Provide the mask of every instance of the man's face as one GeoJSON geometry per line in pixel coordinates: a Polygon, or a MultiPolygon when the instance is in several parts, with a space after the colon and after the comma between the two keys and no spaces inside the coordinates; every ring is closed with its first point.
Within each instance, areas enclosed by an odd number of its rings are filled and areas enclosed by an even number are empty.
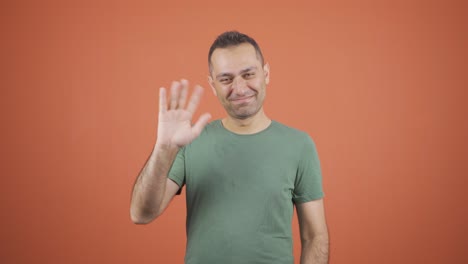
{"type": "Polygon", "coordinates": [[[257,56],[255,48],[250,43],[245,43],[235,46],[215,49],[211,56],[212,71],[209,80],[211,87],[223,106],[231,117],[238,119],[245,119],[255,115],[262,107],[265,96],[265,90],[269,80],[269,68],[268,64],[262,65],[259,57],[257,56]]]}

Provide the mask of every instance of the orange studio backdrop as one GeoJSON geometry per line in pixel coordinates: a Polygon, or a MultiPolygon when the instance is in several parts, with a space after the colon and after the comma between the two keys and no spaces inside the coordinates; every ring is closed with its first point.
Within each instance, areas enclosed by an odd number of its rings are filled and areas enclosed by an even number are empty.
{"type": "MultiPolygon", "coordinates": [[[[166,212],[149,225],[134,225],[129,216],[131,187],[156,141],[158,87],[170,85],[171,80],[183,78],[207,88],[207,55],[209,46],[218,34],[233,29],[249,34],[258,41],[271,68],[271,78],[265,103],[266,113],[275,120],[308,132],[316,142],[322,166],[326,212],[331,242],[330,263],[382,264],[407,263],[468,263],[468,217],[467,198],[468,156],[467,87],[468,8],[465,1],[290,1],[281,5],[268,1],[44,1],[13,1],[1,3],[1,126],[0,263],[183,263],[185,244],[185,193],[175,198],[166,212]]],[[[198,114],[209,111],[216,118],[222,118],[224,111],[210,90],[206,89],[198,114]]],[[[294,216],[293,228],[295,261],[299,264],[300,246],[297,220],[294,216]]]]}

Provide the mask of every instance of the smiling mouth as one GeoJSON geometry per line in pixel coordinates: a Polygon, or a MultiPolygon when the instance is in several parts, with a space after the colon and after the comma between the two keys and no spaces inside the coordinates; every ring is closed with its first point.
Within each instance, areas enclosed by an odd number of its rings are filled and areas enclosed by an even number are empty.
{"type": "Polygon", "coordinates": [[[250,96],[239,98],[232,99],[231,101],[236,102],[241,102],[246,101],[253,97],[255,95],[252,95],[250,96]]]}

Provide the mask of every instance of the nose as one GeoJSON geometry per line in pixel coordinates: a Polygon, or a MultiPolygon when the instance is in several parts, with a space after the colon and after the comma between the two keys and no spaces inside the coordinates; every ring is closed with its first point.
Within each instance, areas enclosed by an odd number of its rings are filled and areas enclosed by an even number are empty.
{"type": "Polygon", "coordinates": [[[233,79],[232,86],[233,92],[238,95],[243,95],[248,91],[247,82],[242,76],[237,76],[237,77],[233,79]]]}

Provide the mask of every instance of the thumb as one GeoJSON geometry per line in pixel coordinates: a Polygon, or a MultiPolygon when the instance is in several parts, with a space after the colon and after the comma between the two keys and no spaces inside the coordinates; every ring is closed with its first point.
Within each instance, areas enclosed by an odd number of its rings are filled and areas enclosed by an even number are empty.
{"type": "Polygon", "coordinates": [[[211,118],[211,114],[207,113],[202,114],[192,128],[193,135],[194,137],[198,137],[202,131],[203,129],[211,118]]]}

